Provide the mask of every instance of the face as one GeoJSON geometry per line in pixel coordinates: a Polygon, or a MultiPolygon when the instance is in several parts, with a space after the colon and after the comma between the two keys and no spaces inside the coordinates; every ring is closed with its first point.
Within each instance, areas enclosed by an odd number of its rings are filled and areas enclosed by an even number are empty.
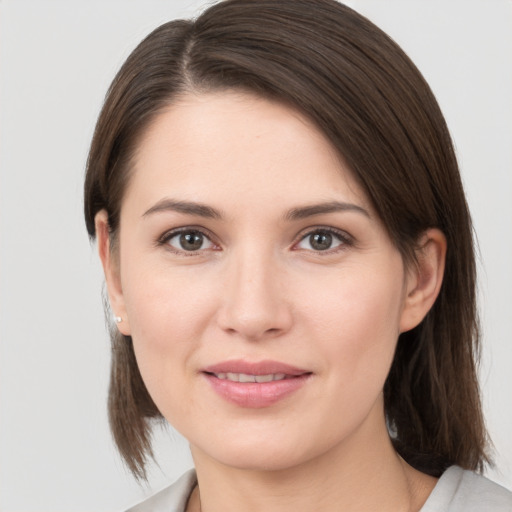
{"type": "Polygon", "coordinates": [[[385,426],[381,392],[391,364],[398,335],[408,321],[407,298],[412,286],[401,257],[362,191],[324,136],[306,119],[286,106],[242,93],[226,92],[184,96],[155,119],[140,144],[121,210],[118,261],[110,263],[109,291],[114,312],[124,318],[118,328],[132,337],[140,371],[151,396],[166,419],[189,440],[195,457],[205,457],[231,467],[283,469],[337,451],[348,450],[356,440],[369,442],[385,426]]]}

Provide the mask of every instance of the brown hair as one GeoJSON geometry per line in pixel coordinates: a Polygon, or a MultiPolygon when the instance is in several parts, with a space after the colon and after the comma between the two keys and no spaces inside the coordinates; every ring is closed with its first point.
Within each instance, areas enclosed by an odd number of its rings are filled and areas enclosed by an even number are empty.
{"type": "MultiPolygon", "coordinates": [[[[130,161],[141,134],[159,112],[181,93],[234,88],[245,90],[286,103],[309,117],[339,151],[373,204],[405,261],[413,260],[417,239],[427,228],[438,227],[446,236],[448,245],[445,278],[437,301],[420,326],[400,336],[394,360],[384,390],[386,415],[396,449],[415,468],[438,477],[451,464],[481,471],[488,460],[476,369],[479,344],[475,299],[475,266],[471,222],[450,136],[438,104],[421,74],[396,43],[363,16],[332,0],[226,0],[211,7],[194,21],[174,21],[157,28],[131,54],[112,83],[96,126],[88,160],[85,184],[85,218],[90,237],[95,238],[94,214],[106,208],[111,236],[115,241],[123,192],[129,179],[130,161]]],[[[144,478],[147,455],[151,453],[151,418],[162,418],[139,374],[130,337],[121,336],[114,327],[111,332],[113,351],[109,401],[110,426],[121,454],[135,475],[144,478]]]]}

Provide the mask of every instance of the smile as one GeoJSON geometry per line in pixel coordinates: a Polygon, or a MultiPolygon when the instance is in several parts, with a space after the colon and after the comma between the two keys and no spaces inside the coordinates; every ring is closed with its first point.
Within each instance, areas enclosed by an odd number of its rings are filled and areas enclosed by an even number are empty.
{"type": "Polygon", "coordinates": [[[283,373],[270,374],[264,375],[257,375],[241,373],[230,373],[215,373],[214,375],[219,379],[224,380],[228,380],[233,382],[250,383],[262,383],[274,381],[279,381],[287,378],[287,375],[283,373]]]}
{"type": "Polygon", "coordinates": [[[273,361],[249,362],[242,360],[236,360],[219,363],[203,369],[201,373],[209,383],[212,389],[218,396],[232,405],[247,408],[264,408],[274,405],[300,390],[310,379],[312,372],[279,362],[273,361]]]}

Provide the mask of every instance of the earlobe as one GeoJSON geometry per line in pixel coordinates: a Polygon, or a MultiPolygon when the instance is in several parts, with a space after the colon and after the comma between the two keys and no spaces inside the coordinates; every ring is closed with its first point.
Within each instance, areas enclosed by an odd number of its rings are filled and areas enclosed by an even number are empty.
{"type": "Polygon", "coordinates": [[[407,289],[400,324],[400,332],[405,332],[414,328],[421,322],[433,305],[440,291],[443,279],[447,246],[446,237],[439,229],[430,228],[420,238],[416,255],[417,263],[412,265],[407,277],[407,289]]]}
{"type": "Polygon", "coordinates": [[[131,335],[119,273],[119,265],[118,256],[112,253],[108,216],[106,210],[100,210],[95,217],[95,227],[99,257],[101,261],[104,273],[110,305],[116,322],[117,327],[122,334],[127,335],[131,335]]]}

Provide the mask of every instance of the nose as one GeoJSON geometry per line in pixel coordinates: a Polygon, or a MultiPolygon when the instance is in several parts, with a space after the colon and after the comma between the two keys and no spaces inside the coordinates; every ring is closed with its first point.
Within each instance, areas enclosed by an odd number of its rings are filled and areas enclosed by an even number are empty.
{"type": "Polygon", "coordinates": [[[270,256],[265,257],[254,252],[246,255],[233,255],[232,260],[227,266],[224,283],[221,291],[222,295],[221,304],[218,313],[218,324],[226,332],[244,339],[254,341],[276,337],[288,331],[292,324],[292,311],[289,297],[287,297],[285,281],[285,273],[278,263],[270,256]]]}

